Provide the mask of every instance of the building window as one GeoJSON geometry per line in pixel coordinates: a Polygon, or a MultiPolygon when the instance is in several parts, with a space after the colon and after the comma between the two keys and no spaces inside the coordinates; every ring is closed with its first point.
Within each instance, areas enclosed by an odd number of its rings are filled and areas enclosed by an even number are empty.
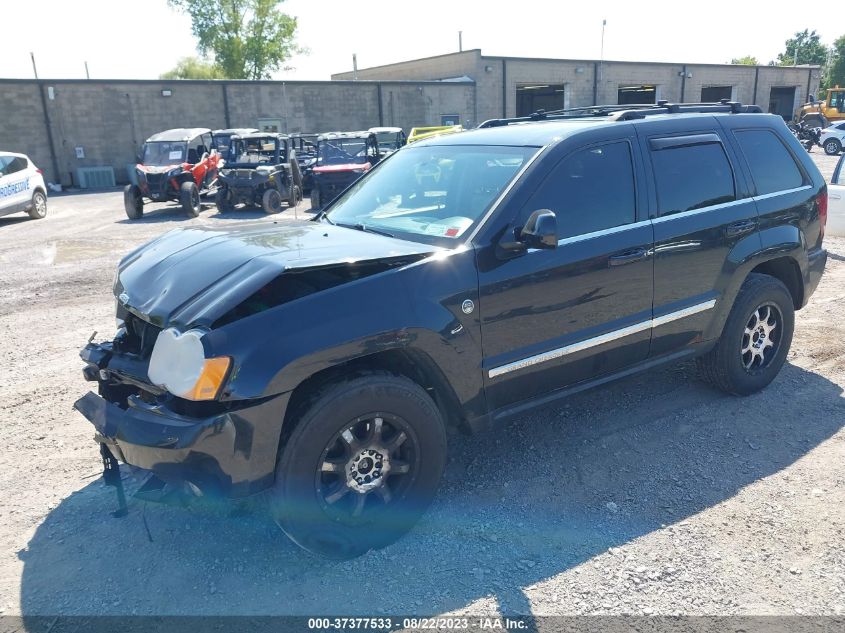
{"type": "Polygon", "coordinates": [[[620,86],[618,90],[618,104],[622,105],[635,104],[652,104],[656,103],[657,89],[656,85],[633,85],[629,86],[620,86]]]}
{"type": "Polygon", "coordinates": [[[565,84],[547,84],[535,83],[533,84],[517,84],[516,91],[516,115],[520,117],[529,115],[540,110],[548,111],[561,109],[565,108],[565,84]]]}
{"type": "Polygon", "coordinates": [[[701,89],[701,102],[706,103],[716,103],[724,99],[733,100],[733,86],[708,86],[701,89]]]}
{"type": "Polygon", "coordinates": [[[461,124],[460,115],[456,114],[442,114],[440,117],[442,126],[456,126],[461,124]]]}

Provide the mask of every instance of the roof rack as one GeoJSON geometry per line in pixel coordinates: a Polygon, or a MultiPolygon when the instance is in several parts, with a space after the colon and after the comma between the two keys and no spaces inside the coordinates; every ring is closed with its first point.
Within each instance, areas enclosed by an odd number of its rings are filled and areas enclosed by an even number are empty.
{"type": "Polygon", "coordinates": [[[723,99],[719,102],[705,103],[671,103],[665,100],[661,100],[654,104],[600,105],[563,109],[548,111],[540,110],[527,116],[486,120],[477,127],[486,128],[505,126],[515,123],[522,123],[579,118],[606,117],[619,121],[641,119],[651,115],[683,113],[712,113],[727,112],[736,114],[741,113],[763,113],[761,106],[751,105],[744,105],[739,102],[723,99]]]}

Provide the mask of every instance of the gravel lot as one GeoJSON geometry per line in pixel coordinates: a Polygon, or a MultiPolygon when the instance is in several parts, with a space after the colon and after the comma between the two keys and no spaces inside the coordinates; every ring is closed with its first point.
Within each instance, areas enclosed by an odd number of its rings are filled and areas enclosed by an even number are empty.
{"type": "MultiPolygon", "coordinates": [[[[129,517],[113,520],[114,493],[99,480],[101,467],[91,427],[71,406],[90,387],[82,378],[78,351],[94,330],[110,336],[114,327],[111,282],[116,261],[129,249],[171,228],[193,224],[224,227],[251,217],[265,221],[292,222],[290,211],[269,219],[259,212],[218,213],[210,206],[194,221],[166,208],[132,224],[124,218],[121,192],[52,196],[48,218],[39,222],[16,216],[0,219],[0,351],[5,369],[0,376],[0,613],[32,615],[111,614],[484,614],[841,614],[845,609],[845,398],[845,239],[828,239],[829,267],[809,306],[799,313],[789,364],[765,392],[743,399],[727,397],[700,384],[690,363],[644,374],[575,397],[477,437],[450,437],[450,462],[437,501],[417,528],[393,547],[339,564],[315,558],[293,546],[262,512],[228,506],[180,508],[131,501],[129,517]]],[[[829,178],[835,161],[815,150],[813,154],[829,178]]],[[[140,481],[124,467],[130,493],[140,481]]]]}

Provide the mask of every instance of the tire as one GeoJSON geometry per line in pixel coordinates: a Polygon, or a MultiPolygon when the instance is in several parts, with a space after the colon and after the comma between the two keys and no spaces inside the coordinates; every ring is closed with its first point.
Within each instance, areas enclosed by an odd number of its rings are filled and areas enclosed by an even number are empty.
{"type": "Polygon", "coordinates": [[[234,206],[232,203],[232,196],[230,191],[225,187],[220,187],[215,194],[215,205],[219,212],[228,212],[233,210],[234,206]]]}
{"type": "Polygon", "coordinates": [[[794,326],[794,307],[791,295],[782,282],[771,276],[753,273],[743,283],[715,347],[697,360],[699,371],[706,382],[727,393],[735,395],[749,395],[765,388],[776,376],[785,362],[793,336],[794,326]]]}
{"type": "Polygon", "coordinates": [[[28,212],[29,216],[33,219],[43,219],[47,214],[47,198],[45,193],[40,190],[36,190],[33,194],[31,202],[31,206],[28,212]]]}
{"type": "Polygon", "coordinates": [[[842,149],[842,143],[837,139],[833,138],[825,141],[823,148],[827,155],[837,155],[842,149]]]}
{"type": "Polygon", "coordinates": [[[289,208],[295,208],[302,200],[302,193],[301,189],[298,185],[294,185],[292,188],[290,197],[288,199],[288,204],[289,208]]]}
{"type": "Polygon", "coordinates": [[[313,188],[310,195],[311,199],[311,210],[317,212],[320,208],[320,197],[318,188],[313,188]]]}
{"type": "Polygon", "coordinates": [[[181,183],[180,190],[180,203],[185,213],[190,217],[197,217],[201,210],[201,204],[198,186],[192,181],[181,183]]]}
{"type": "Polygon", "coordinates": [[[349,559],[393,543],[413,526],[434,498],[446,463],[446,432],[443,418],[431,397],[419,385],[402,377],[378,371],[330,385],[318,392],[299,410],[304,411],[280,451],[270,506],[271,512],[277,523],[292,540],[309,552],[335,559],[349,559]]]}
{"type": "Polygon", "coordinates": [[[262,207],[266,214],[273,214],[281,212],[283,200],[281,193],[276,188],[270,188],[265,191],[262,197],[262,207]]]}
{"type": "Polygon", "coordinates": [[[144,204],[140,188],[136,185],[131,184],[124,187],[124,204],[127,217],[132,220],[140,219],[143,215],[144,204]]]}

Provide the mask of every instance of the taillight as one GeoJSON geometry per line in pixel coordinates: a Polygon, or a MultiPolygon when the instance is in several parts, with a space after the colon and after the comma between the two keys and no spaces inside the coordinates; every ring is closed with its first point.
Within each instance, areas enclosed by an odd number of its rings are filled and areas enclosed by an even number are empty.
{"type": "Polygon", "coordinates": [[[817,201],[819,213],[820,227],[820,239],[824,237],[825,228],[828,214],[828,193],[826,187],[819,196],[817,201]]]}
{"type": "Polygon", "coordinates": [[[41,174],[43,174],[43,172],[40,168],[36,168],[36,173],[41,174]]]}

